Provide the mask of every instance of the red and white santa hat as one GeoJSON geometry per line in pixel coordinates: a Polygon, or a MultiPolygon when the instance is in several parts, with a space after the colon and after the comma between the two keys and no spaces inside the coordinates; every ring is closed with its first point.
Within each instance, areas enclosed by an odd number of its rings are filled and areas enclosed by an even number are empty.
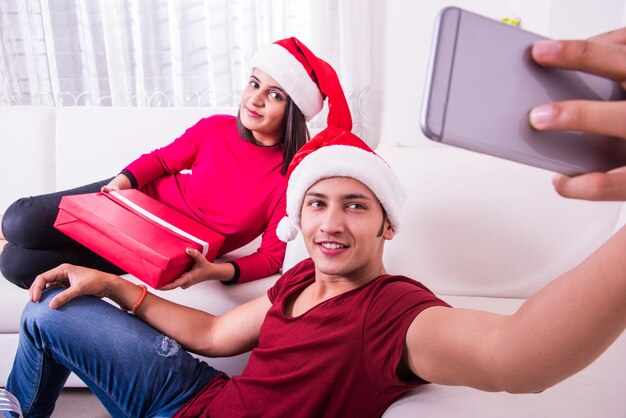
{"type": "Polygon", "coordinates": [[[348,106],[336,72],[329,64],[312,53],[304,44],[294,37],[290,37],[260,48],[250,62],[251,67],[262,69],[279,83],[305,116],[306,121],[309,121],[322,110],[325,98],[329,98],[329,109],[328,124],[351,130],[351,119],[348,106]],[[331,112],[332,107],[337,108],[331,112]]]}
{"type": "Polygon", "coordinates": [[[399,225],[399,215],[405,199],[405,193],[393,169],[361,139],[347,130],[333,126],[329,126],[301,148],[296,154],[290,164],[288,172],[288,186],[286,196],[286,208],[287,216],[280,221],[276,231],[278,238],[284,242],[288,242],[295,238],[301,227],[301,211],[305,193],[313,185],[321,179],[335,177],[348,177],[356,179],[368,187],[376,196],[386,212],[392,228],[397,232],[399,225]]]}

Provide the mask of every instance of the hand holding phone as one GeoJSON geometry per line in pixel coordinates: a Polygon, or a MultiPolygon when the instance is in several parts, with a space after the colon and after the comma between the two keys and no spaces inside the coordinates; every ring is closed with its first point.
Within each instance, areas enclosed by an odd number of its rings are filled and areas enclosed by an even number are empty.
{"type": "Polygon", "coordinates": [[[605,134],[597,135],[590,131],[538,131],[529,124],[529,111],[542,104],[572,100],[613,101],[625,98],[624,91],[617,82],[582,72],[540,66],[531,58],[531,48],[535,42],[546,38],[507,24],[454,7],[442,9],[438,18],[422,114],[422,131],[432,140],[570,175],[599,171],[604,172],[626,165],[626,141],[605,134]]]}
{"type": "MultiPolygon", "coordinates": [[[[612,79],[626,85],[626,27],[584,40],[556,41],[540,41],[533,44],[532,53],[534,60],[543,66],[582,70],[612,79]]],[[[537,130],[576,130],[617,137],[626,140],[626,101],[579,101],[575,100],[541,105],[530,112],[530,122],[537,130]]],[[[599,172],[573,177],[555,176],[554,185],[558,193],[564,196],[592,200],[626,200],[626,167],[621,167],[605,173],[599,172]]]]}

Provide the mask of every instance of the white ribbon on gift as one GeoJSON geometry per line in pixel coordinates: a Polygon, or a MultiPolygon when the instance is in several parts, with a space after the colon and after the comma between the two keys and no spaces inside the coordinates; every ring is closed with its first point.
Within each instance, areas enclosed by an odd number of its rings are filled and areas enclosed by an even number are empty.
{"type": "Polygon", "coordinates": [[[199,244],[202,246],[202,253],[205,257],[208,251],[209,244],[206,242],[171,224],[148,211],[125,197],[117,191],[108,192],[117,199],[125,204],[135,211],[162,226],[181,236],[199,244]]]}

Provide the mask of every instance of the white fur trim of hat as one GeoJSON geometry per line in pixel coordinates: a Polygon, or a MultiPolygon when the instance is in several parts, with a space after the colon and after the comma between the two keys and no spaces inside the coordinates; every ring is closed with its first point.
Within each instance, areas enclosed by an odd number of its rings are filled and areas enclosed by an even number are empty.
{"type": "Polygon", "coordinates": [[[302,63],[290,52],[285,48],[275,43],[261,47],[251,60],[250,65],[253,68],[259,68],[265,72],[278,82],[298,107],[305,117],[307,123],[323,109],[324,99],[319,87],[304,68],[302,63]]]}

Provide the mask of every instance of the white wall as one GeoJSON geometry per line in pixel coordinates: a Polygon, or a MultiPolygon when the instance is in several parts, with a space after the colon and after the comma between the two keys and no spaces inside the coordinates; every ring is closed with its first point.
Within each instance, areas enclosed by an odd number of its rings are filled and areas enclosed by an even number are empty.
{"type": "Polygon", "coordinates": [[[370,0],[372,15],[373,97],[381,107],[381,112],[373,112],[377,119],[372,121],[375,128],[374,135],[379,135],[382,142],[396,142],[408,145],[438,146],[422,136],[419,126],[423,90],[436,14],[442,7],[454,5],[497,19],[514,14],[522,18],[522,25],[524,29],[552,38],[582,38],[623,26],[626,14],[626,1],[622,0],[459,0],[455,2],[440,0],[421,1],[415,0],[370,0]]]}

